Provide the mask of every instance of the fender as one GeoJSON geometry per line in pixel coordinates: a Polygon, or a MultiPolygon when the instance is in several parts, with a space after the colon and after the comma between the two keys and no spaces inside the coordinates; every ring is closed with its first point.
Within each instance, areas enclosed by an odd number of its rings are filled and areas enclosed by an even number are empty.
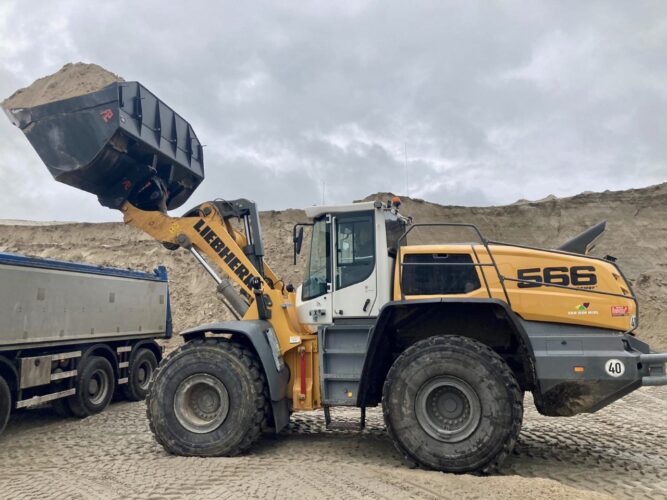
{"type": "Polygon", "coordinates": [[[258,356],[267,381],[273,412],[276,434],[289,423],[289,405],[288,392],[289,370],[282,360],[277,340],[273,341],[276,335],[266,332],[273,332],[271,325],[267,321],[259,320],[244,320],[242,321],[230,321],[205,324],[200,326],[183,331],[181,335],[187,341],[204,336],[206,332],[221,334],[230,334],[234,337],[241,337],[251,344],[258,356]]]}
{"type": "Polygon", "coordinates": [[[416,307],[436,307],[440,304],[449,306],[459,304],[463,307],[468,308],[482,307],[500,309],[512,328],[518,339],[522,350],[525,355],[524,368],[529,384],[536,384],[535,363],[535,358],[530,340],[519,318],[510,308],[506,302],[495,299],[436,298],[432,299],[404,300],[389,302],[382,307],[376,321],[375,326],[371,329],[367,352],[362,371],[357,402],[357,406],[364,406],[376,403],[384,382],[384,377],[389,368],[386,358],[391,357],[392,342],[387,338],[388,332],[392,332],[395,327],[396,315],[399,311],[416,307]],[[380,373],[383,380],[377,379],[380,373]]]}
{"type": "Polygon", "coordinates": [[[162,360],[162,350],[158,343],[151,339],[145,339],[135,343],[132,347],[132,351],[130,357],[130,362],[132,362],[137,352],[141,348],[146,348],[152,351],[155,355],[158,363],[162,360]]]}
{"type": "Polygon", "coordinates": [[[76,366],[78,371],[85,360],[91,355],[95,354],[96,352],[101,355],[100,351],[105,351],[103,356],[110,360],[115,377],[119,377],[118,358],[116,352],[107,344],[99,343],[86,346],[82,349],[83,351],[81,358],[78,361],[76,366]]]}

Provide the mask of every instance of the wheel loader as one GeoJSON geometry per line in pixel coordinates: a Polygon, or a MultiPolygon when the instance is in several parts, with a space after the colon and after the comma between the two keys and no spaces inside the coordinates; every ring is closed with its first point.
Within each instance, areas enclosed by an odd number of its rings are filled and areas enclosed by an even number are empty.
{"type": "Polygon", "coordinates": [[[323,409],[327,424],[331,423],[330,407],[359,407],[362,426],[366,408],[381,405],[387,432],[404,459],[425,468],[458,473],[494,471],[515,446],[521,427],[525,392],[531,392],[538,411],[547,416],[565,416],[595,412],[640,387],[667,384],[665,353],[655,353],[634,335],[639,316],[637,297],[614,258],[590,256],[588,251],[604,229],[603,222],[554,250],[488,240],[473,224],[418,224],[400,212],[400,199],[305,208],[308,219],[293,228],[295,262],[304,240],[304,226],[310,238],[304,281],[297,288],[279,278],[266,261],[257,206],[247,199],[207,201],[174,218],[167,212],[182,206],[204,178],[203,149],[191,125],[138,82],[121,82],[92,93],[30,108],[9,110],[8,116],[24,133],[56,180],[97,195],[101,204],[121,211],[125,223],[143,230],[171,250],[186,249],[217,282],[217,292],[237,320],[205,324],[182,332],[184,343],[162,361],[154,376],[147,400],[147,414],[156,440],[170,453],[189,456],[233,456],[250,449],[263,432],[281,432],[294,412],[323,409]],[[415,245],[409,241],[415,230],[432,231],[436,226],[470,231],[470,241],[415,245]]]}

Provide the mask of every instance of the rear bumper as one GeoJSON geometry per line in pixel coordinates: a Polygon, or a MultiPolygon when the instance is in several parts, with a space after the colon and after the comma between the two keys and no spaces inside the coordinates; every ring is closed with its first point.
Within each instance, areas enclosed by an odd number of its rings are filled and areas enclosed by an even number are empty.
{"type": "Polygon", "coordinates": [[[651,353],[648,345],[629,335],[596,329],[545,328],[529,333],[535,357],[535,369],[537,376],[537,385],[533,391],[538,410],[545,415],[564,416],[595,412],[641,387],[667,385],[667,375],[666,371],[667,353],[651,353]]]}

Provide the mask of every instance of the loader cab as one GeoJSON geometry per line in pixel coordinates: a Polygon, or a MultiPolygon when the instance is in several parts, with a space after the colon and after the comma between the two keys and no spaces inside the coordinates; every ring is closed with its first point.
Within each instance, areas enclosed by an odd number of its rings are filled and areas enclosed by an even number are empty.
{"type": "Polygon", "coordinates": [[[306,214],[313,222],[311,237],[303,283],[297,290],[297,309],[300,322],[314,326],[333,323],[336,319],[375,317],[382,305],[390,300],[396,247],[405,229],[405,218],[399,215],[396,208],[380,202],[363,202],[346,205],[313,207],[306,209],[306,214]]]}

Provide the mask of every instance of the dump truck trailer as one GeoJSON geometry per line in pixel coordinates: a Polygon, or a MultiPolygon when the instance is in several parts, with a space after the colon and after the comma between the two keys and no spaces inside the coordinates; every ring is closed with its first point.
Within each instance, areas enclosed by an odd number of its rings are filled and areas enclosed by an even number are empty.
{"type": "Polygon", "coordinates": [[[108,405],[116,391],[130,400],[139,400],[145,397],[150,378],[162,356],[162,351],[155,339],[170,337],[172,332],[167,272],[162,266],[149,273],[0,253],[0,433],[4,428],[12,410],[33,407],[50,401],[58,414],[82,418],[101,411],[108,405]]]}

